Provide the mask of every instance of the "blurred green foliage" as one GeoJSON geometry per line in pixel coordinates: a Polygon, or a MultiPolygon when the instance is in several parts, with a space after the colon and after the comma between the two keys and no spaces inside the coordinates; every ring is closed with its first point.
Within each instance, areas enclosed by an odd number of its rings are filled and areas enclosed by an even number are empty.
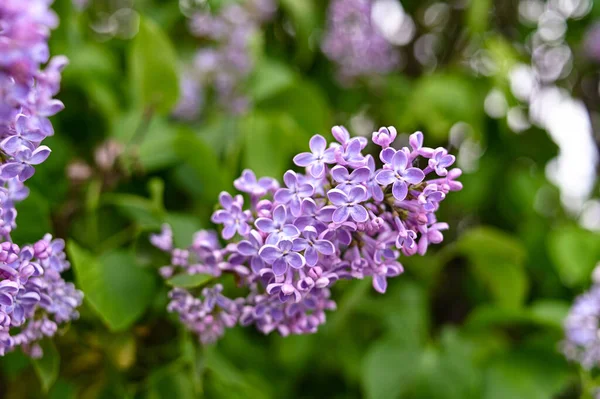
{"type": "MultiPolygon", "coordinates": [[[[20,205],[15,241],[28,243],[49,230],[68,239],[68,253],[73,266],[73,279],[86,294],[80,320],[67,327],[53,343],[44,342],[44,359],[31,361],[17,352],[0,359],[0,396],[4,398],[350,398],[533,399],[578,397],[581,389],[577,367],[568,364],[559,353],[563,319],[574,296],[590,285],[590,273],[600,258],[600,235],[579,227],[561,207],[558,190],[545,179],[544,166],[558,151],[546,133],[535,128],[517,136],[504,123],[486,116],[482,102],[491,87],[506,87],[509,67],[521,57],[499,30],[493,14],[504,7],[513,11],[508,1],[472,1],[451,20],[488,50],[501,69],[492,77],[476,76],[451,56],[431,71],[411,70],[345,87],[337,83],[335,69],[320,52],[315,38],[323,29],[327,2],[316,0],[280,0],[278,13],[256,39],[255,70],[246,85],[253,103],[248,113],[235,117],[209,103],[198,122],[184,123],[168,116],[179,95],[179,61],[197,44],[186,32],[177,1],[139,0],[134,4],[141,17],[138,35],[130,40],[98,40],[90,28],[94,12],[76,12],[69,0],[57,0],[55,6],[62,23],[52,36],[52,52],[70,57],[59,96],[67,108],[53,119],[57,136],[47,141],[54,153],[31,180],[32,195],[20,205]],[[315,132],[327,135],[332,124],[349,124],[353,116],[367,114],[376,125],[395,125],[402,133],[423,129],[428,146],[447,145],[450,131],[458,122],[468,124],[469,137],[485,151],[475,167],[461,178],[465,189],[444,202],[440,217],[452,226],[442,246],[403,262],[406,273],[390,282],[387,295],[377,295],[367,281],[338,284],[333,291],[339,307],[319,333],[311,336],[265,337],[250,329],[233,328],[215,347],[202,347],[165,310],[169,286],[197,287],[207,283],[203,276],[177,276],[165,283],[156,271],[167,261],[148,244],[148,235],[166,221],[173,226],[176,246],[189,245],[194,230],[207,226],[220,190],[229,190],[242,169],[251,168],[260,176],[280,177],[315,132]],[[64,174],[75,159],[94,165],[95,150],[109,139],[122,144],[124,156],[107,170],[94,169],[84,182],[69,181],[64,174]]],[[[422,9],[420,1],[403,1],[409,13],[422,9]]],[[[520,30],[515,13],[511,30],[520,30]]]]}

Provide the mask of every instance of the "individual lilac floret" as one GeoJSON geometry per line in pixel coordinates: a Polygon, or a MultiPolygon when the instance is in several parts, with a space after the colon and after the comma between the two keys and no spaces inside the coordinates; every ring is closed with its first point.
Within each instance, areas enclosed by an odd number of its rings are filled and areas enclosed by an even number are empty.
{"type": "MultiPolygon", "coordinates": [[[[410,147],[397,150],[389,147],[395,135],[394,127],[383,128],[373,137],[382,149],[378,155],[363,154],[369,142],[364,138],[352,138],[345,128],[336,125],[331,131],[336,142],[328,144],[323,136],[314,136],[310,144],[311,152],[294,157],[297,165],[305,167],[305,173],[288,170],[284,176],[285,187],[275,190],[274,182],[266,180],[262,183],[248,170],[235,183],[235,187],[252,197],[246,210],[242,196],[223,193],[219,196],[220,207],[213,215],[213,221],[224,224],[225,247],[220,246],[215,234],[204,231],[197,233],[195,243],[186,249],[172,248],[170,231],[166,230],[151,239],[154,245],[169,253],[172,263],[161,268],[161,275],[166,278],[179,274],[206,274],[217,277],[225,273],[233,274],[239,286],[246,289],[248,295],[228,301],[237,305],[236,310],[217,311],[218,315],[226,314],[243,326],[252,325],[265,334],[277,330],[281,335],[313,333],[325,320],[325,311],[335,309],[335,304],[330,298],[329,288],[341,279],[370,279],[376,292],[385,293],[390,279],[404,272],[400,257],[425,253],[430,245],[443,241],[442,231],[449,228],[448,224],[437,220],[436,213],[441,203],[450,192],[460,190],[463,186],[456,180],[461,174],[460,169],[451,169],[443,176],[435,175],[435,169],[447,168],[447,153],[423,147],[423,137],[420,131],[410,136],[410,147]],[[424,170],[411,166],[419,164],[419,158],[432,159],[435,165],[424,170]]],[[[200,336],[201,341],[208,342],[222,334],[226,325],[214,313],[198,314],[197,309],[205,300],[191,292],[172,291],[182,321],[200,336]]],[[[11,256],[8,248],[5,256],[11,256]]]]}
{"type": "Polygon", "coordinates": [[[413,167],[408,167],[408,156],[404,151],[400,150],[394,154],[389,165],[390,169],[385,169],[379,172],[376,177],[377,182],[383,186],[387,186],[392,185],[392,194],[398,201],[402,201],[407,197],[409,184],[417,184],[423,181],[425,174],[421,169],[413,167]]]}
{"type": "Polygon", "coordinates": [[[314,135],[311,139],[309,145],[311,152],[306,152],[296,155],[293,160],[296,166],[307,167],[310,174],[314,177],[322,177],[325,172],[325,164],[329,164],[334,163],[335,157],[335,148],[326,148],[327,144],[325,138],[320,135],[314,135]]]}
{"type": "Polygon", "coordinates": [[[292,241],[286,240],[282,240],[276,245],[264,245],[259,252],[260,257],[268,264],[272,265],[275,276],[280,276],[286,273],[288,266],[298,269],[302,268],[305,264],[305,260],[303,256],[293,250],[294,245],[292,241]]]}
{"type": "Polygon", "coordinates": [[[397,136],[397,132],[394,127],[390,126],[391,127],[384,127],[380,128],[378,132],[373,132],[372,139],[373,143],[378,145],[383,148],[387,148],[393,143],[397,136]]]}
{"type": "Polygon", "coordinates": [[[446,149],[440,147],[435,150],[431,158],[428,162],[428,166],[432,169],[440,176],[446,176],[448,172],[446,168],[450,166],[455,162],[455,158],[453,155],[449,155],[446,149]]]}
{"type": "Polygon", "coordinates": [[[365,208],[361,203],[367,199],[368,195],[366,189],[361,186],[356,186],[351,189],[347,195],[343,190],[335,189],[330,190],[327,195],[330,201],[337,207],[333,215],[333,222],[340,224],[351,218],[356,222],[365,223],[369,218],[368,214],[365,208]]]}
{"type": "Polygon", "coordinates": [[[274,196],[275,200],[283,204],[289,204],[289,208],[293,216],[299,216],[301,211],[300,207],[303,198],[311,197],[314,193],[315,189],[311,184],[300,182],[296,173],[292,171],[287,171],[283,178],[287,188],[282,188],[277,191],[274,196]]]}
{"type": "Polygon", "coordinates": [[[247,169],[242,172],[242,176],[234,181],[234,187],[241,192],[245,192],[255,197],[261,197],[269,193],[275,192],[279,188],[279,184],[275,179],[268,177],[263,177],[257,180],[256,176],[253,171],[247,169]]]}

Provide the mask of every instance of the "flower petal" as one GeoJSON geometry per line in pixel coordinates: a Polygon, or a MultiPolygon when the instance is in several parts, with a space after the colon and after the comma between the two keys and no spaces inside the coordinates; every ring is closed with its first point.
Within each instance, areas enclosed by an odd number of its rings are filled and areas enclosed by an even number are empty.
{"type": "Polygon", "coordinates": [[[395,181],[392,188],[392,192],[395,198],[399,201],[401,201],[405,199],[407,195],[408,191],[408,189],[407,185],[404,181],[398,180],[396,181],[395,181]]]}
{"type": "Polygon", "coordinates": [[[345,222],[348,218],[350,213],[347,206],[343,206],[339,208],[333,213],[333,218],[332,218],[334,223],[339,224],[345,222]]]}
{"type": "Polygon", "coordinates": [[[391,184],[396,181],[396,177],[394,171],[387,169],[385,169],[378,172],[375,179],[377,183],[378,183],[384,186],[387,186],[391,184]]]}

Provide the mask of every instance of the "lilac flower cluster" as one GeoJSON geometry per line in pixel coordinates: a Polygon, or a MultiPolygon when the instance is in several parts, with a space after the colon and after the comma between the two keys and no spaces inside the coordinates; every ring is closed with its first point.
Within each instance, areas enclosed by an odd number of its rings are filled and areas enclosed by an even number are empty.
{"type": "Polygon", "coordinates": [[[338,66],[342,81],[351,81],[359,77],[388,73],[398,66],[400,59],[396,48],[381,35],[373,24],[372,17],[373,2],[369,0],[333,0],[329,6],[328,15],[328,21],[325,36],[322,43],[322,49],[325,55],[338,66]]]}
{"type": "Polygon", "coordinates": [[[460,169],[448,169],[456,159],[444,149],[423,147],[423,133],[417,132],[410,136],[410,146],[397,150],[390,147],[397,134],[393,127],[383,128],[373,134],[371,141],[382,148],[379,154],[380,166],[373,156],[362,154],[369,141],[363,137],[351,138],[346,128],[338,126],[331,129],[336,142],[329,144],[323,136],[315,135],[310,141],[310,152],[299,153],[294,159],[295,164],[306,169],[306,173],[285,172],[283,188],[272,178],[257,178],[252,171],[246,169],[233,185],[249,199],[249,207],[245,209],[245,197],[222,192],[219,199],[221,208],[214,212],[211,220],[222,227],[220,235],[227,245],[222,246],[215,231],[196,232],[192,245],[186,249],[174,248],[171,228],[165,224],[162,233],[150,237],[153,245],[171,255],[171,264],[159,270],[165,279],[177,274],[205,274],[218,277],[225,273],[233,273],[240,285],[249,288],[248,297],[229,300],[222,296],[220,286],[205,290],[199,298],[191,292],[178,288],[171,293],[170,310],[177,312],[184,323],[199,335],[202,342],[212,342],[233,324],[254,325],[264,334],[276,330],[282,335],[312,333],[325,321],[325,311],[336,309],[328,289],[338,280],[372,278],[374,289],[382,293],[386,292],[387,280],[404,272],[398,257],[425,253],[429,245],[443,241],[442,231],[448,228],[448,224],[436,221],[436,211],[448,193],[463,188],[456,179],[461,175],[460,169]],[[424,169],[417,166],[420,158],[428,160],[424,169]]]}
{"type": "Polygon", "coordinates": [[[34,343],[45,336],[52,336],[57,329],[57,325],[78,316],[75,309],[81,302],[82,294],[61,278],[60,273],[69,267],[64,251],[64,241],[53,240],[49,234],[33,245],[21,248],[12,242],[10,234],[16,226],[16,212],[15,203],[26,198],[29,192],[23,183],[35,173],[34,166],[44,162],[50,153],[50,149],[41,143],[47,137],[53,135],[53,127],[48,118],[64,108],[61,102],[53,98],[59,90],[61,71],[67,64],[66,57],[55,57],[50,59],[47,41],[51,30],[58,24],[57,16],[49,9],[51,0],[5,0],[0,3],[0,232],[1,238],[0,243],[0,355],[20,346],[33,356],[41,356],[41,348],[34,343]],[[43,71],[40,66],[48,63],[43,71]]]}
{"type": "Polygon", "coordinates": [[[566,357],[571,360],[579,363],[586,369],[591,369],[600,365],[600,279],[598,275],[600,270],[598,267],[594,273],[595,283],[589,291],[577,297],[564,323],[566,339],[563,345],[563,351],[566,357]]]}
{"type": "Polygon", "coordinates": [[[231,3],[222,7],[216,15],[209,11],[196,13],[190,19],[190,33],[209,44],[200,48],[193,57],[192,65],[184,69],[181,80],[181,98],[174,111],[175,116],[184,119],[193,119],[197,118],[203,103],[205,90],[212,87],[221,106],[234,113],[244,112],[248,106],[248,99],[243,93],[241,87],[254,68],[251,50],[251,41],[258,31],[260,24],[271,18],[277,8],[272,0],[247,0],[241,3],[231,3]]]}

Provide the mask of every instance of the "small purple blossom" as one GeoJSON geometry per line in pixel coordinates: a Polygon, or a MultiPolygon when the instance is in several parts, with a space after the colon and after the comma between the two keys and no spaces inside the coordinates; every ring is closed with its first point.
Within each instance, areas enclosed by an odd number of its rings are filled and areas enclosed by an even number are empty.
{"type": "Polygon", "coordinates": [[[401,201],[405,199],[408,193],[408,184],[419,184],[425,177],[424,172],[420,169],[412,167],[408,168],[408,157],[404,151],[397,151],[393,156],[391,160],[391,169],[385,169],[379,172],[376,177],[378,183],[384,186],[392,185],[392,193],[396,200],[401,201]]]}
{"type": "Polygon", "coordinates": [[[333,222],[338,224],[346,221],[350,217],[356,222],[366,222],[369,217],[365,207],[360,203],[367,199],[368,195],[366,189],[361,186],[356,186],[351,189],[347,195],[343,190],[333,189],[328,192],[328,198],[337,208],[333,215],[333,222]]]}
{"type": "Polygon", "coordinates": [[[294,245],[292,241],[286,240],[282,240],[276,245],[265,245],[259,252],[260,257],[268,264],[273,265],[273,271],[276,276],[282,276],[287,270],[288,266],[298,269],[302,268],[306,263],[304,257],[298,253],[293,251],[294,245]]]}
{"type": "Polygon", "coordinates": [[[300,206],[303,198],[307,198],[314,194],[315,189],[311,184],[301,183],[299,181],[296,173],[292,171],[287,171],[284,175],[284,182],[288,188],[282,188],[277,191],[274,196],[275,200],[283,204],[289,204],[289,208],[293,216],[300,216],[300,206]]]}
{"type": "Polygon", "coordinates": [[[330,164],[335,162],[335,148],[326,148],[327,144],[326,140],[320,135],[314,135],[311,139],[309,145],[311,152],[306,152],[296,155],[293,160],[296,165],[303,167],[307,167],[310,174],[314,177],[321,177],[325,172],[325,164],[330,164]]]}
{"type": "Polygon", "coordinates": [[[383,148],[387,148],[393,143],[397,136],[397,132],[394,127],[390,126],[391,127],[384,127],[380,128],[377,132],[373,132],[372,139],[373,143],[378,145],[383,148]]]}
{"type": "Polygon", "coordinates": [[[263,177],[257,180],[256,176],[253,171],[247,169],[242,172],[242,176],[234,181],[234,187],[240,191],[245,192],[255,197],[262,197],[268,193],[276,191],[279,187],[278,183],[275,179],[267,177],[263,177]]]}

